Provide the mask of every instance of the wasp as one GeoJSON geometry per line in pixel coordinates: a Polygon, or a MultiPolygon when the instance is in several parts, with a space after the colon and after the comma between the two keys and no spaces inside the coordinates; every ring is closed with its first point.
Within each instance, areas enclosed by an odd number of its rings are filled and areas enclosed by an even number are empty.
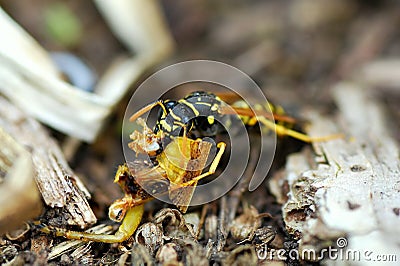
{"type": "Polygon", "coordinates": [[[200,91],[196,91],[189,94],[185,97],[177,101],[171,100],[159,100],[149,104],[142,108],[130,117],[130,121],[133,122],[147,112],[158,106],[160,108],[154,130],[158,137],[168,143],[171,138],[184,135],[190,136],[191,133],[197,132],[197,137],[214,137],[218,134],[227,130],[221,125],[230,126],[240,121],[248,127],[252,127],[259,123],[262,127],[275,131],[278,136],[289,136],[304,142],[313,142],[324,141],[339,137],[342,135],[333,135],[321,137],[311,137],[295,130],[291,129],[296,121],[293,117],[286,116],[283,108],[269,104],[263,105],[255,105],[254,111],[244,100],[238,100],[229,105],[222,101],[220,97],[210,92],[200,91]]]}
{"type": "Polygon", "coordinates": [[[203,134],[199,137],[203,137],[207,135],[216,135],[220,130],[214,122],[226,120],[229,117],[224,116],[219,112],[220,107],[223,103],[220,98],[210,93],[197,91],[177,101],[173,100],[159,100],[144,107],[129,118],[131,122],[135,121],[145,113],[157,106],[161,107],[153,130],[156,135],[167,143],[173,138],[175,137],[184,135],[194,137],[190,135],[194,128],[198,129],[202,129],[203,125],[207,125],[205,129],[210,133],[208,134],[203,134]],[[208,121],[204,124],[204,119],[208,121]]]}
{"type": "MultiPolygon", "coordinates": [[[[41,227],[41,231],[70,239],[75,239],[83,241],[92,241],[110,243],[118,243],[126,240],[135,232],[141,221],[144,211],[144,204],[158,196],[168,194],[169,198],[182,212],[186,212],[191,200],[197,184],[200,180],[215,173],[225,149],[225,143],[221,142],[216,145],[219,150],[213,159],[208,171],[203,173],[209,155],[213,144],[209,142],[199,139],[194,140],[184,136],[175,138],[155,157],[155,161],[147,160],[138,160],[119,166],[113,182],[118,184],[124,193],[123,198],[119,199],[112,203],[109,209],[109,218],[114,221],[121,223],[116,233],[112,235],[102,234],[97,234],[67,230],[48,226],[41,227]]],[[[148,128],[144,121],[139,120],[143,128],[143,132],[134,132],[132,135],[137,137],[142,143],[133,142],[130,146],[134,149],[141,149],[147,153],[152,154],[152,148],[157,147],[156,143],[158,139],[157,135],[148,128]]]]}
{"type": "Polygon", "coordinates": [[[282,109],[276,108],[272,116],[267,110],[274,106],[257,106],[254,111],[243,101],[237,101],[229,106],[213,93],[196,91],[177,101],[171,100],[159,100],[144,107],[130,117],[130,121],[135,121],[144,128],[142,132],[135,131],[129,136],[133,141],[127,145],[137,153],[143,153],[149,155],[149,160],[137,160],[120,166],[114,178],[114,183],[118,183],[124,193],[124,197],[115,201],[109,208],[109,219],[122,223],[115,234],[111,235],[72,231],[48,226],[41,227],[41,231],[72,239],[110,243],[118,243],[126,240],[135,232],[141,221],[144,211],[144,204],[156,196],[168,194],[169,199],[183,212],[187,210],[198,182],[202,179],[215,173],[226,147],[225,142],[220,142],[216,145],[219,150],[213,159],[208,171],[203,172],[213,144],[198,137],[209,136],[213,137],[225,130],[218,121],[222,121],[226,125],[232,125],[234,120],[243,122],[247,126],[251,127],[259,123],[269,129],[274,130],[279,135],[287,135],[306,142],[328,140],[338,136],[330,136],[318,138],[313,138],[289,128],[296,120],[285,115],[282,109]],[[148,127],[145,120],[140,117],[157,106],[161,107],[153,130],[148,127]],[[273,120],[279,120],[278,125],[273,120]],[[199,136],[195,137],[196,132],[199,136]]]}

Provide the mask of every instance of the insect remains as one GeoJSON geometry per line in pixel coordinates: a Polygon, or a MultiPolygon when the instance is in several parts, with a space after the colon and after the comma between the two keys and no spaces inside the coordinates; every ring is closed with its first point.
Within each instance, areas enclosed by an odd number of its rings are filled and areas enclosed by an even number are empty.
{"type": "MultiPolygon", "coordinates": [[[[157,155],[152,160],[138,160],[119,166],[113,182],[118,184],[124,193],[124,197],[115,201],[109,208],[109,219],[122,223],[114,235],[96,234],[66,230],[65,229],[48,226],[44,226],[40,229],[42,232],[64,237],[70,239],[77,239],[83,241],[93,241],[109,243],[118,243],[126,240],[135,232],[141,221],[144,210],[144,204],[155,197],[168,195],[172,203],[176,205],[181,212],[186,212],[191,200],[198,181],[214,173],[225,150],[225,143],[218,143],[217,148],[219,149],[210,166],[208,171],[203,173],[211,148],[213,144],[209,142],[199,139],[193,140],[184,136],[173,138],[169,144],[157,155]]],[[[137,152],[144,152],[153,154],[152,150],[148,147],[153,147],[153,141],[158,141],[156,134],[150,132],[146,124],[142,120],[143,132],[133,133],[132,138],[135,140],[129,145],[137,152]]]]}

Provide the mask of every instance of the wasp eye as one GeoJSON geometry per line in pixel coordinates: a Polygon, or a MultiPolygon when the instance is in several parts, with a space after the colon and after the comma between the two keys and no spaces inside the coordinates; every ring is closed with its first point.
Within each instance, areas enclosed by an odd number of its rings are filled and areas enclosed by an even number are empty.
{"type": "Polygon", "coordinates": [[[177,101],[169,100],[164,102],[164,106],[166,107],[167,111],[169,111],[173,109],[178,103],[177,101]]]}

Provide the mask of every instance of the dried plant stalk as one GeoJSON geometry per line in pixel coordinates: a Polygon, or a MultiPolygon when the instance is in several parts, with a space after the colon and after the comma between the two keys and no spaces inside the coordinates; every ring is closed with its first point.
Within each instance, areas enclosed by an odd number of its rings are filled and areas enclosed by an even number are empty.
{"type": "Polygon", "coordinates": [[[113,61],[106,72],[99,80],[93,93],[85,92],[62,80],[57,70],[53,65],[46,51],[26,32],[0,8],[0,35],[3,41],[0,45],[0,91],[22,109],[39,120],[66,134],[88,142],[94,141],[107,118],[121,99],[128,91],[131,85],[139,79],[145,71],[161,62],[172,53],[174,45],[168,29],[163,20],[160,8],[156,0],[140,1],[116,1],[112,2],[96,0],[96,4],[105,15],[115,33],[127,46],[135,56],[119,57],[113,61]]]}
{"type": "Polygon", "coordinates": [[[69,225],[78,225],[83,228],[89,224],[95,223],[96,219],[88,203],[87,199],[90,195],[79,179],[69,167],[56,143],[39,123],[33,119],[28,117],[4,98],[0,96],[0,125],[6,132],[14,137],[18,142],[29,150],[31,154],[35,173],[35,181],[46,204],[52,207],[61,207],[65,208],[65,218],[69,225]]]}

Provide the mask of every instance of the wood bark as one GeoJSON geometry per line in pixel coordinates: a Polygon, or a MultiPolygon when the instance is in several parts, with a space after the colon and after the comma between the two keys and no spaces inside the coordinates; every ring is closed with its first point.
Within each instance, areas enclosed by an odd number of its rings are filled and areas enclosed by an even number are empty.
{"type": "Polygon", "coordinates": [[[96,222],[96,218],[89,205],[87,200],[90,196],[87,190],[80,180],[70,168],[56,142],[52,139],[44,128],[35,120],[27,116],[4,98],[0,96],[0,127],[2,128],[31,153],[35,174],[35,180],[44,201],[49,207],[57,207],[66,209],[63,213],[64,217],[68,224],[77,225],[83,228],[88,225],[96,222]]]}
{"type": "MultiPolygon", "coordinates": [[[[368,256],[400,254],[400,241],[398,237],[400,230],[400,174],[399,147],[390,132],[391,124],[387,121],[382,103],[374,94],[372,89],[356,83],[339,83],[332,89],[333,95],[340,112],[334,120],[311,112],[307,114],[311,124],[306,132],[312,136],[321,136],[341,132],[346,133],[346,139],[337,139],[321,143],[313,143],[315,153],[305,151],[289,156],[284,175],[275,176],[270,183],[270,188],[283,204],[283,216],[288,232],[300,238],[300,251],[310,248],[318,250],[334,244],[346,250],[353,250],[361,257],[353,261],[368,263],[368,256]],[[284,183],[288,184],[289,191],[283,191],[284,183]],[[344,243],[339,243],[340,237],[345,237],[344,243]]],[[[353,260],[346,260],[351,264],[353,260]]]]}

